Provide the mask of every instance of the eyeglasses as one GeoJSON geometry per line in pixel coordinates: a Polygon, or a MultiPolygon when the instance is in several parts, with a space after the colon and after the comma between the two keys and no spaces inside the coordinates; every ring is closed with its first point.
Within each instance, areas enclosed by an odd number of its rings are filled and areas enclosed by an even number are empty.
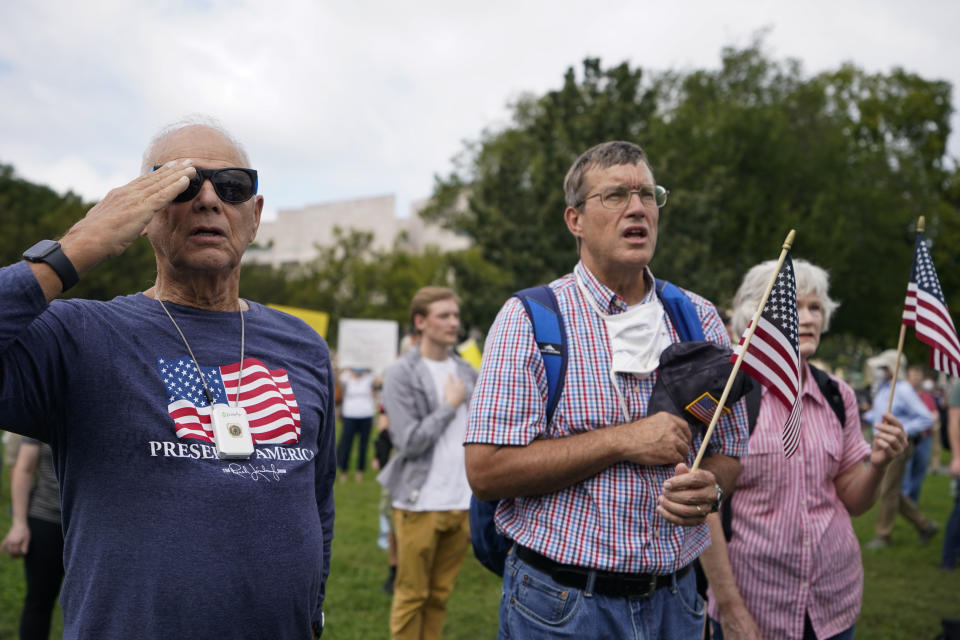
{"type": "MultiPolygon", "coordinates": [[[[196,169],[196,174],[191,180],[188,187],[172,201],[178,203],[187,202],[195,198],[200,191],[205,180],[210,180],[218,197],[224,202],[234,204],[246,202],[257,193],[258,183],[258,176],[256,170],[244,168],[196,169]]],[[[154,165],[153,170],[159,169],[162,165],[154,165]]]]}
{"type": "Polygon", "coordinates": [[[650,206],[663,207],[666,203],[670,191],[659,185],[652,186],[645,185],[635,189],[622,185],[610,187],[585,197],[579,204],[583,205],[589,198],[599,197],[601,204],[604,208],[615,210],[623,210],[628,204],[630,199],[634,193],[638,194],[644,206],[650,206]]]}

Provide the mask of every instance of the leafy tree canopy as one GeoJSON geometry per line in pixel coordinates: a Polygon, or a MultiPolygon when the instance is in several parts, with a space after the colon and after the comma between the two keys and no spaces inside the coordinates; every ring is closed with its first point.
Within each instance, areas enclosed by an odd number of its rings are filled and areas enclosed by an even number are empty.
{"type": "Polygon", "coordinates": [[[934,257],[950,307],[960,309],[960,272],[956,247],[960,246],[959,173],[946,151],[951,105],[949,84],[895,69],[885,74],[869,74],[851,65],[807,77],[798,61],[769,59],[758,40],[745,49],[725,48],[719,69],[652,73],[623,64],[605,69],[597,58],[584,60],[581,75],[569,68],[559,89],[520,98],[512,107],[512,123],[501,130],[481,132],[479,139],[466,145],[448,176],[436,178],[433,202],[423,216],[473,238],[481,258],[507,273],[498,296],[486,291],[488,299],[505,298],[511,290],[550,280],[569,271],[576,259],[574,244],[563,222],[563,178],[578,154],[601,141],[620,139],[635,141],[646,149],[658,181],[671,189],[670,201],[661,213],[659,245],[652,266],[654,272],[726,306],[747,269],[760,261],[776,258],[790,228],[798,230],[792,253],[825,267],[832,276],[831,295],[843,303],[831,330],[835,334],[849,334],[879,348],[894,345],[912,256],[915,221],[925,214],[934,257]]]}

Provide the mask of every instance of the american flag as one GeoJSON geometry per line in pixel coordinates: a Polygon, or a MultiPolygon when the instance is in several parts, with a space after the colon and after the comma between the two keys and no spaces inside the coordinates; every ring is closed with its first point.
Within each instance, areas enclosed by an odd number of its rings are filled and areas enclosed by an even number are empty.
{"type": "Polygon", "coordinates": [[[960,343],[954,323],[948,310],[935,268],[922,232],[917,233],[911,276],[908,285],[902,324],[915,327],[916,337],[931,347],[929,364],[932,368],[954,376],[960,376],[960,343]]]}
{"type": "MultiPolygon", "coordinates": [[[[200,367],[216,403],[233,404],[237,399],[237,388],[240,381],[239,405],[246,410],[253,441],[260,444],[291,444],[300,440],[300,417],[297,403],[285,370],[281,369],[270,370],[258,359],[248,358],[243,360],[243,372],[241,380],[239,362],[218,367],[200,367]]],[[[188,355],[172,359],[157,357],[157,366],[167,392],[168,410],[174,422],[177,437],[197,439],[213,443],[213,435],[210,416],[211,408],[205,395],[202,381],[192,360],[188,355]]]]}
{"type": "MultiPolygon", "coordinates": [[[[785,456],[790,457],[799,446],[801,405],[800,396],[800,359],[798,341],[798,319],[795,277],[791,258],[788,252],[759,319],[754,333],[741,363],[741,368],[767,388],[792,410],[782,431],[785,456]]],[[[729,361],[735,362],[749,331],[749,326],[729,361]]]]}
{"type": "MultiPolygon", "coordinates": [[[[709,392],[705,392],[684,408],[704,424],[709,425],[718,406],[718,402],[709,392]]],[[[722,411],[726,414],[732,413],[730,408],[724,407],[722,411]]]]}

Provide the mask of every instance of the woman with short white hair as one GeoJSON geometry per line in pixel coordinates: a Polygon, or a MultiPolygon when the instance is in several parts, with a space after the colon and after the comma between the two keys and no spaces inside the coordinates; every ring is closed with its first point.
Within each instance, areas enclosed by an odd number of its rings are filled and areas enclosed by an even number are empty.
{"type": "MultiPolygon", "coordinates": [[[[802,426],[799,447],[789,460],[783,456],[782,430],[791,409],[764,388],[750,413],[756,424],[749,439],[749,455],[741,460],[741,472],[733,494],[723,507],[729,510],[728,541],[719,514],[707,518],[713,543],[700,559],[710,584],[708,612],[715,638],[737,639],[828,640],[851,640],[861,604],[863,576],[860,552],[850,517],[870,509],[887,463],[906,448],[906,438],[898,421],[888,414],[878,426],[872,446],[863,439],[854,391],[845,382],[817,370],[809,364],[838,304],[828,296],[829,278],[825,270],[800,259],[794,261],[797,295],[801,373],[802,426]]],[[[734,333],[740,336],[747,327],[777,266],[775,260],[756,265],[747,273],[735,297],[731,322],[734,333]]]]}

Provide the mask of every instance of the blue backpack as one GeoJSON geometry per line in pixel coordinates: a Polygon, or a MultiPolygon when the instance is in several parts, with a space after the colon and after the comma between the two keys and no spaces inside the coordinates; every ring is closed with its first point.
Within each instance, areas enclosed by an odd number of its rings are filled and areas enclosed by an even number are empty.
{"type": "MultiPolygon", "coordinates": [[[[564,386],[568,358],[565,327],[554,292],[547,284],[515,292],[514,296],[520,299],[533,327],[535,340],[543,360],[547,377],[548,397],[546,407],[546,422],[551,422],[564,386]]],[[[481,501],[472,495],[469,513],[469,521],[472,544],[476,558],[486,567],[498,575],[503,576],[506,557],[512,542],[498,531],[493,520],[499,500],[481,501]]],[[[690,299],[677,287],[668,281],[657,279],[655,285],[656,291],[671,321],[682,341],[702,341],[704,337],[698,313],[690,299]]]]}

